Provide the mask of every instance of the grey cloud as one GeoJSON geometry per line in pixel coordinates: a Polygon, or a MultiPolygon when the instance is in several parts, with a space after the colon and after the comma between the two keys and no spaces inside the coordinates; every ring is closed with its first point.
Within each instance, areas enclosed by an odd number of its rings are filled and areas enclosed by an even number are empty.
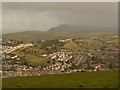
{"type": "Polygon", "coordinates": [[[117,3],[91,3],[93,2],[85,3],[59,3],[54,3],[50,2],[50,3],[47,2],[43,3],[41,2],[37,3],[33,2],[27,3],[11,3],[5,2],[7,3],[3,3],[3,31],[4,33],[11,32],[21,31],[32,30],[48,30],[49,28],[57,26],[61,24],[71,24],[96,27],[106,27],[117,28],[118,23],[117,22],[118,18],[117,7],[118,9],[117,3]]]}

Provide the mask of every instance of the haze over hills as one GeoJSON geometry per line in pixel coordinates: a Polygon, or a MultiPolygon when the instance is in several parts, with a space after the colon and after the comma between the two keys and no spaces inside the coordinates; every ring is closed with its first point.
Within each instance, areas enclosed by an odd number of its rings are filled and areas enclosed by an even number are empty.
{"type": "Polygon", "coordinates": [[[67,24],[61,24],[61,25],[54,27],[51,28],[46,31],[42,30],[28,30],[24,31],[26,30],[20,31],[14,31],[13,33],[13,30],[11,30],[12,32],[7,33],[7,32],[4,31],[8,31],[10,30],[3,30],[4,32],[1,33],[3,34],[17,33],[24,32],[28,32],[26,31],[30,32],[28,31],[37,32],[53,32],[51,33],[56,32],[54,33],[59,32],[118,32],[118,28],[116,27],[117,28],[109,27],[98,27],[84,26],[79,25],[67,24]]]}
{"type": "Polygon", "coordinates": [[[47,31],[33,31],[19,32],[13,33],[3,34],[2,37],[4,41],[8,40],[12,39],[10,40],[26,41],[30,41],[34,42],[32,41],[43,40],[41,39],[46,40],[56,39],[71,38],[75,38],[80,36],[82,32],[117,32],[117,29],[111,28],[99,28],[85,27],[77,25],[63,24],[60,25],[52,28],[47,31]]]}
{"type": "Polygon", "coordinates": [[[43,39],[44,40],[58,39],[67,38],[65,37],[69,37],[72,35],[68,32],[69,33],[62,33],[64,32],[58,33],[54,32],[40,31],[28,31],[24,32],[20,32],[14,33],[3,34],[2,37],[4,41],[13,40],[22,41],[26,41],[24,42],[29,41],[27,42],[31,41],[29,42],[33,41],[31,42],[41,40],[43,39]]]}
{"type": "Polygon", "coordinates": [[[56,27],[54,27],[48,30],[50,32],[76,32],[80,31],[85,32],[92,32],[90,31],[95,32],[101,32],[105,31],[106,32],[113,31],[117,31],[117,28],[103,27],[94,27],[84,26],[76,25],[66,24],[62,24],[56,27]]]}

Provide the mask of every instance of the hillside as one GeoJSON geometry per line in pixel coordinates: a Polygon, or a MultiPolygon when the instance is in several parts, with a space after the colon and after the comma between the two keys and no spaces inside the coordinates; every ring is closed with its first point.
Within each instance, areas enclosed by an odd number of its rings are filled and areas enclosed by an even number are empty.
{"type": "Polygon", "coordinates": [[[104,32],[102,31],[107,32],[111,31],[115,31],[117,30],[113,28],[103,27],[105,28],[99,27],[92,27],[86,26],[74,25],[66,24],[62,24],[56,27],[54,27],[48,30],[50,32],[104,32]]]}
{"type": "MultiPolygon", "coordinates": [[[[52,30],[52,29],[48,31],[30,31],[22,32],[12,33],[4,34],[2,35],[3,41],[14,40],[19,41],[30,42],[34,42],[40,40],[48,40],[55,39],[53,40],[58,39],[73,38],[76,38],[85,36],[86,33],[86,35],[91,33],[91,34],[95,35],[99,35],[103,33],[101,32],[97,32],[96,34],[96,31],[91,32],[87,31],[89,32],[79,31],[78,29],[74,30],[73,31],[72,26],[70,30],[70,27],[68,31],[68,29],[60,29],[62,30],[56,29],[56,28],[52,30]]],[[[109,33],[111,32],[106,32],[109,33]]]]}
{"type": "Polygon", "coordinates": [[[105,71],[101,72],[83,72],[67,74],[60,74],[46,75],[40,76],[24,77],[19,77],[4,79],[2,80],[3,84],[3,88],[117,88],[118,86],[118,72],[112,71],[108,71],[104,72],[105,71]],[[24,84],[23,82],[24,80],[24,84]]]}
{"type": "Polygon", "coordinates": [[[28,42],[34,42],[35,41],[44,39],[45,40],[55,39],[63,36],[56,33],[54,33],[43,31],[27,31],[25,32],[21,32],[13,33],[3,34],[3,36],[2,36],[4,41],[10,40],[14,40],[28,42]]]}
{"type": "Polygon", "coordinates": [[[13,33],[3,34],[2,37],[4,41],[13,40],[19,41],[30,42],[34,42],[40,40],[44,40],[59,39],[69,38],[73,37],[71,38],[78,37],[81,35],[81,32],[54,32],[40,31],[27,31],[25,32],[21,32],[13,33]]]}

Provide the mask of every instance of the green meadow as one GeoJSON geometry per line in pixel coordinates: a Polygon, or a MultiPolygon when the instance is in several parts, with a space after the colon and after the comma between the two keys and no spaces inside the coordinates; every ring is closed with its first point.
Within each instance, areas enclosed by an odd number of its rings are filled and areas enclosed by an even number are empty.
{"type": "Polygon", "coordinates": [[[45,75],[37,76],[21,77],[15,77],[3,79],[3,88],[117,88],[118,86],[118,72],[116,71],[103,71],[99,72],[81,72],[66,74],[57,74],[45,75]]]}
{"type": "Polygon", "coordinates": [[[34,66],[44,65],[47,64],[46,59],[47,58],[43,58],[38,56],[27,54],[26,57],[26,61],[30,64],[34,66]]]}

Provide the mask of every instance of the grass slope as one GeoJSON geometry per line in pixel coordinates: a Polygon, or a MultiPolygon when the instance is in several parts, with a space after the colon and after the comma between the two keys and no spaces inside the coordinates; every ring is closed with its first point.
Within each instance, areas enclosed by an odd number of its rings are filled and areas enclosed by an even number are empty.
{"type": "Polygon", "coordinates": [[[34,66],[42,65],[43,63],[43,65],[46,64],[46,59],[44,58],[33,55],[28,54],[27,56],[26,54],[26,58],[27,62],[34,66]]]}
{"type": "Polygon", "coordinates": [[[67,74],[62,74],[56,75],[58,74],[48,75],[39,76],[25,77],[19,77],[13,78],[3,79],[3,88],[105,88],[103,87],[109,88],[113,88],[118,87],[118,72],[112,71],[108,71],[104,72],[82,72],[67,74]]]}
{"type": "Polygon", "coordinates": [[[74,42],[69,42],[67,43],[62,47],[68,49],[75,50],[75,51],[80,49],[78,45],[74,42]]]}
{"type": "MultiPolygon", "coordinates": [[[[72,38],[70,37],[74,38],[77,38],[81,36],[85,36],[83,35],[92,33],[94,35],[101,35],[104,33],[100,32],[83,32],[77,31],[79,32],[63,32],[65,31],[61,32],[54,32],[40,31],[27,31],[25,32],[12,33],[4,34],[2,36],[3,40],[6,40],[4,41],[9,40],[23,41],[26,42],[34,42],[39,40],[43,40],[41,39],[46,40],[57,39],[72,38]]],[[[105,32],[108,34],[109,33],[113,33],[114,34],[115,33],[116,35],[116,32],[105,32]]]]}

